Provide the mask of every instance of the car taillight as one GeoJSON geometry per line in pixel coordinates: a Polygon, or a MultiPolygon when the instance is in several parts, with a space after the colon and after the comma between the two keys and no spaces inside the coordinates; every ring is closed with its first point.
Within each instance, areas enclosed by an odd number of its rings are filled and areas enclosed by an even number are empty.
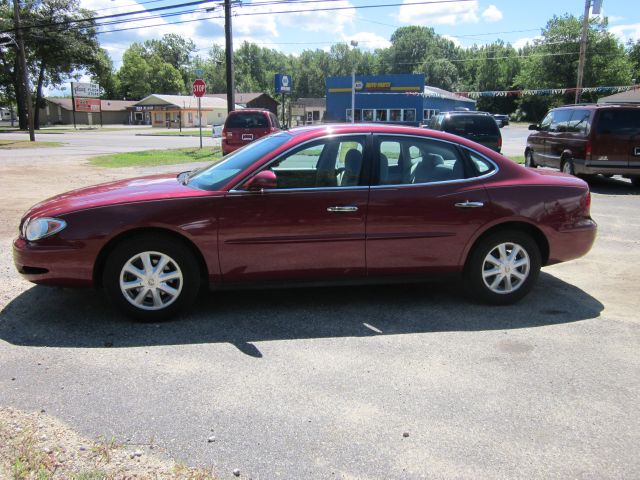
{"type": "Polygon", "coordinates": [[[590,138],[587,142],[585,149],[585,159],[591,160],[592,152],[592,143],[590,138]]]}
{"type": "Polygon", "coordinates": [[[581,200],[581,207],[585,215],[586,216],[590,216],[591,195],[589,190],[588,190],[581,200]]]}

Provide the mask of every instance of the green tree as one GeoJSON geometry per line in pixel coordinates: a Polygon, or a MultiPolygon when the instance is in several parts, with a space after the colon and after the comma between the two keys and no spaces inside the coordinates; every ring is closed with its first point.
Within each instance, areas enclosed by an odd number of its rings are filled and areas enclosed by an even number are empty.
{"type": "Polygon", "coordinates": [[[179,90],[189,91],[192,79],[192,58],[197,50],[195,44],[191,39],[186,39],[178,34],[165,34],[160,40],[155,39],[144,41],[144,47],[148,57],[154,55],[164,62],[174,67],[180,74],[183,80],[184,87],[179,90]]]}
{"type": "Polygon", "coordinates": [[[638,40],[634,43],[630,41],[628,45],[628,56],[632,66],[632,71],[633,79],[636,83],[640,83],[640,40],[638,40]]]}
{"type": "MultiPolygon", "coordinates": [[[[547,24],[542,33],[542,39],[535,42],[533,46],[523,51],[522,68],[515,81],[521,88],[532,89],[557,88],[570,88],[576,86],[582,23],[581,19],[571,15],[560,17],[554,16],[547,24]]],[[[589,26],[583,86],[627,85],[632,79],[632,64],[622,44],[607,29],[607,20],[596,18],[589,19],[589,26]]],[[[558,97],[540,98],[523,98],[520,107],[530,120],[539,120],[548,107],[564,103],[573,103],[574,94],[568,94],[563,98],[558,97]]],[[[585,94],[582,101],[594,101],[597,97],[592,94],[585,94]]]]}
{"type": "MultiPolygon", "coordinates": [[[[35,105],[43,106],[43,88],[50,86],[58,86],[67,81],[69,77],[95,65],[99,48],[93,21],[94,12],[80,8],[79,0],[32,0],[21,8],[21,15],[28,70],[35,88],[35,105]]],[[[16,67],[17,57],[14,47],[5,56],[6,75],[13,84],[13,89],[17,102],[21,128],[26,128],[25,105],[23,98],[22,81],[16,77],[16,67]]],[[[13,23],[13,13],[5,3],[1,17],[13,23]]],[[[39,108],[34,110],[34,124],[38,127],[39,108]]],[[[7,21],[2,24],[6,28],[7,21]]]]}
{"type": "Polygon", "coordinates": [[[152,52],[144,44],[134,43],[124,52],[122,67],[118,70],[117,77],[124,98],[140,99],[153,93],[176,94],[186,93],[186,88],[184,80],[178,69],[171,64],[163,60],[161,56],[152,52]]]}

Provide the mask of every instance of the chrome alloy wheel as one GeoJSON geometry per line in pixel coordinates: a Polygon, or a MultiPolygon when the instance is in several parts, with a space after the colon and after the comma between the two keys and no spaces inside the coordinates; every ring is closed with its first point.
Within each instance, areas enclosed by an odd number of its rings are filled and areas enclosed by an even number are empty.
{"type": "Polygon", "coordinates": [[[486,256],[482,264],[482,277],[485,285],[493,292],[499,294],[509,294],[519,289],[526,280],[530,272],[530,261],[529,256],[525,249],[515,243],[507,242],[495,246],[486,256]]]}
{"type": "Polygon", "coordinates": [[[130,258],[124,265],[120,273],[119,283],[121,291],[127,301],[137,308],[154,311],[166,308],[179,298],[183,285],[183,275],[179,266],[172,258],[165,254],[153,251],[146,251],[137,254],[130,258]]]}

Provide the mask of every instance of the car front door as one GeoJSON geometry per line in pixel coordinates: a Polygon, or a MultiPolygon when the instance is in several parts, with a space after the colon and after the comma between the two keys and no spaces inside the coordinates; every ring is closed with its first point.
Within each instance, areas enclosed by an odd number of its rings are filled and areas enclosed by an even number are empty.
{"type": "Polygon", "coordinates": [[[410,136],[381,136],[376,136],[376,142],[379,164],[373,168],[375,185],[371,188],[367,218],[367,270],[369,277],[458,271],[465,247],[473,235],[480,227],[494,218],[483,183],[483,178],[497,168],[490,162],[481,160],[477,166],[470,160],[465,160],[466,153],[453,143],[410,136]],[[388,165],[400,159],[402,174],[400,179],[389,180],[388,165]]]}
{"type": "Polygon", "coordinates": [[[285,153],[265,167],[273,171],[277,178],[277,188],[254,192],[243,190],[240,185],[226,195],[219,219],[219,248],[223,283],[252,282],[278,280],[284,281],[344,279],[365,276],[365,226],[369,191],[367,173],[368,143],[371,136],[361,135],[329,137],[307,143],[285,153]]]}

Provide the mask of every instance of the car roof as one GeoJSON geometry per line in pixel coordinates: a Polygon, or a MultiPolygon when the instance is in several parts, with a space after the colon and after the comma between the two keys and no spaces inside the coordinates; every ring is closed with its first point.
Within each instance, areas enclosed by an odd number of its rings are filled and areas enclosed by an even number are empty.
{"type": "Polygon", "coordinates": [[[568,105],[565,105],[553,108],[552,110],[567,109],[579,109],[596,110],[607,109],[634,108],[640,108],[640,105],[628,104],[572,104],[568,105]]]}
{"type": "Polygon", "coordinates": [[[479,151],[485,148],[465,138],[442,131],[403,125],[395,125],[375,123],[340,123],[338,124],[329,124],[294,127],[286,131],[294,137],[304,137],[309,140],[326,135],[363,134],[413,135],[447,141],[459,144],[467,147],[473,150],[479,151]]]}
{"type": "Polygon", "coordinates": [[[257,113],[255,112],[264,113],[268,113],[271,111],[270,110],[262,108],[244,108],[242,109],[234,110],[228,114],[252,113],[257,113]]]}

